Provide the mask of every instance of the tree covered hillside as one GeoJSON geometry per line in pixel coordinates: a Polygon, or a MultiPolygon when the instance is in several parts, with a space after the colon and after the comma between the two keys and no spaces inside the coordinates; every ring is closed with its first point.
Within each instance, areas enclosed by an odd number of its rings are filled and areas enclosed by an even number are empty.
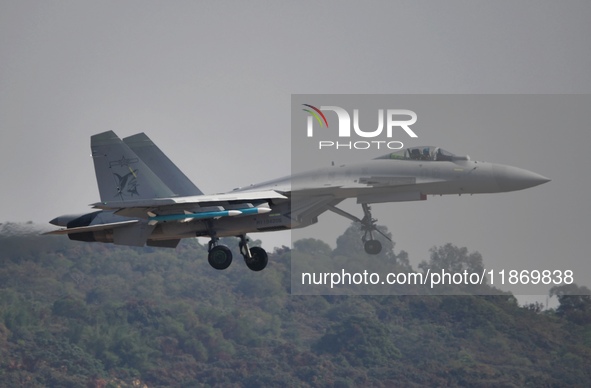
{"type": "MultiPolygon", "coordinates": [[[[0,386],[12,387],[221,386],[247,387],[266,386],[308,386],[331,387],[370,386],[591,386],[591,312],[589,295],[572,297],[566,289],[556,290],[561,302],[559,310],[542,311],[538,306],[519,307],[513,295],[502,293],[492,296],[290,296],[290,253],[285,247],[270,254],[268,268],[261,272],[250,272],[239,259],[226,271],[216,271],[207,264],[206,248],[194,240],[183,241],[177,249],[134,248],[95,243],[81,243],[58,237],[45,237],[34,234],[7,234],[6,224],[0,237],[0,386]]],[[[346,232],[334,251],[318,240],[305,240],[295,244],[296,249],[341,257],[358,254],[355,250],[343,249],[348,240],[346,232]]],[[[445,252],[466,258],[476,265],[479,258],[450,244],[433,250],[432,262],[445,252]]],[[[393,244],[382,259],[395,261],[397,265],[409,267],[404,253],[394,254],[393,244]]]]}

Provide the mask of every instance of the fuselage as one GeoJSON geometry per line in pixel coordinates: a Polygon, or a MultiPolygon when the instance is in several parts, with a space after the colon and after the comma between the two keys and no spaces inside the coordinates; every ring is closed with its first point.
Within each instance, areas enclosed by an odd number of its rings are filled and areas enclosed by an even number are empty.
{"type": "MultiPolygon", "coordinates": [[[[378,203],[423,200],[429,195],[497,193],[524,189],[541,184],[550,180],[540,175],[523,169],[510,166],[469,160],[465,158],[457,160],[403,160],[379,158],[359,163],[332,166],[296,174],[234,190],[236,192],[274,190],[285,195],[287,199],[272,200],[267,204],[271,209],[269,213],[229,217],[222,217],[206,220],[159,222],[150,234],[150,240],[167,240],[210,235],[211,230],[215,230],[217,236],[236,236],[248,233],[281,230],[303,227],[317,222],[318,215],[347,198],[356,198],[358,203],[378,203]]],[[[118,215],[111,211],[100,211],[81,216],[62,216],[51,221],[55,224],[69,227],[123,221],[131,218],[118,215]]],[[[71,238],[86,241],[113,242],[112,231],[103,230],[84,234],[71,234],[71,238]]]]}
{"type": "Polygon", "coordinates": [[[429,195],[496,193],[523,189],[547,182],[547,178],[535,173],[514,167],[470,160],[467,156],[457,156],[439,147],[423,146],[401,149],[368,161],[316,169],[241,188],[225,193],[206,195],[194,185],[143,132],[121,140],[112,130],[91,136],[91,151],[101,201],[92,205],[95,211],[80,215],[66,215],[52,219],[51,223],[65,228],[45,233],[56,235],[67,234],[70,239],[79,241],[112,243],[120,245],[176,248],[182,238],[208,237],[208,262],[216,270],[226,269],[232,262],[233,252],[219,241],[219,237],[235,236],[240,239],[238,247],[247,267],[254,272],[265,268],[268,262],[268,255],[262,247],[248,245],[247,233],[272,231],[300,228],[316,223],[323,212],[330,211],[361,224],[363,246],[367,254],[378,255],[383,247],[377,236],[388,237],[378,229],[376,219],[372,216],[370,204],[378,203],[425,200],[429,195]],[[355,198],[363,213],[361,218],[336,206],[347,198],[355,198]]]}
{"type": "Polygon", "coordinates": [[[336,198],[342,199],[361,196],[370,196],[376,193],[419,192],[426,195],[467,194],[496,193],[519,190],[535,186],[549,181],[549,179],[530,171],[510,166],[469,160],[447,161],[416,161],[375,159],[366,162],[333,166],[292,175],[238,189],[239,191],[262,190],[266,189],[313,195],[328,193],[336,198]]]}

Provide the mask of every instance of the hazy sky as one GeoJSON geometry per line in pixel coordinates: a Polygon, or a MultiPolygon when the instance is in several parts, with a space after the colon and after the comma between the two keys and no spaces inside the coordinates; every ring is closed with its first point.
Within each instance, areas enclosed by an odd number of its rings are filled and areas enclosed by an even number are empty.
{"type": "MultiPolygon", "coordinates": [[[[205,192],[219,192],[290,173],[290,94],[295,93],[540,93],[583,94],[591,92],[591,4],[586,1],[526,1],[516,2],[444,1],[322,2],[112,1],[0,1],[0,213],[0,220],[45,222],[60,214],[85,211],[99,197],[89,147],[90,135],[111,129],[122,137],[143,131],[205,192]]],[[[590,127],[572,127],[566,118],[552,131],[511,134],[499,122],[499,133],[466,132],[454,143],[453,127],[422,136],[423,144],[437,144],[445,140],[445,149],[479,159],[527,168],[551,178],[553,182],[525,191],[497,196],[445,197],[419,203],[375,205],[381,211],[462,216],[450,231],[421,237],[413,228],[398,229],[395,222],[383,217],[400,249],[408,250],[414,263],[426,258],[429,247],[449,242],[482,252],[486,263],[506,261],[510,255],[527,255],[546,264],[567,257],[589,278],[587,238],[591,229],[589,153],[590,127]],[[519,154],[527,146],[531,152],[519,154]]],[[[289,233],[258,235],[269,247],[289,242],[289,233]]]]}

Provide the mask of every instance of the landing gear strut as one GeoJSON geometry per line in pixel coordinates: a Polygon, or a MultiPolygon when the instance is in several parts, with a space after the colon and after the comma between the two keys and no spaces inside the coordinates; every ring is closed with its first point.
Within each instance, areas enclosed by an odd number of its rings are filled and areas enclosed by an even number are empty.
{"type": "Polygon", "coordinates": [[[363,203],[362,208],[364,213],[364,217],[361,221],[361,228],[364,232],[362,239],[366,253],[373,255],[379,254],[382,250],[382,246],[380,242],[373,237],[373,232],[376,231],[384,235],[381,231],[378,230],[376,225],[377,219],[372,218],[371,211],[371,207],[367,204],[363,203]],[[366,238],[369,236],[369,239],[366,238]]]}
{"type": "Polygon", "coordinates": [[[246,264],[249,269],[253,271],[259,271],[263,270],[266,266],[268,262],[268,256],[266,252],[263,248],[259,247],[248,248],[248,239],[246,239],[244,235],[239,235],[240,241],[239,246],[240,252],[243,256],[246,264]]]}
{"type": "Polygon", "coordinates": [[[362,203],[362,208],[365,216],[361,219],[334,206],[328,206],[328,209],[342,216],[350,219],[361,224],[361,230],[365,233],[361,239],[363,243],[366,253],[373,255],[376,255],[380,253],[382,249],[382,245],[379,241],[374,239],[373,233],[377,232],[390,241],[392,240],[377,228],[376,224],[378,220],[373,218],[372,219],[371,208],[367,203],[362,203]]]}

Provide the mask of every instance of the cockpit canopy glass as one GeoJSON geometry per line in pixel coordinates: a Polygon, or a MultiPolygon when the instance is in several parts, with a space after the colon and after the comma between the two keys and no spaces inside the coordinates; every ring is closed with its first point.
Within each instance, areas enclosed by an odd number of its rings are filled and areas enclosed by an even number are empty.
{"type": "Polygon", "coordinates": [[[420,146],[418,147],[412,147],[404,149],[381,156],[375,159],[390,159],[409,160],[432,161],[453,161],[456,157],[454,154],[439,147],[427,146],[420,146]]]}

